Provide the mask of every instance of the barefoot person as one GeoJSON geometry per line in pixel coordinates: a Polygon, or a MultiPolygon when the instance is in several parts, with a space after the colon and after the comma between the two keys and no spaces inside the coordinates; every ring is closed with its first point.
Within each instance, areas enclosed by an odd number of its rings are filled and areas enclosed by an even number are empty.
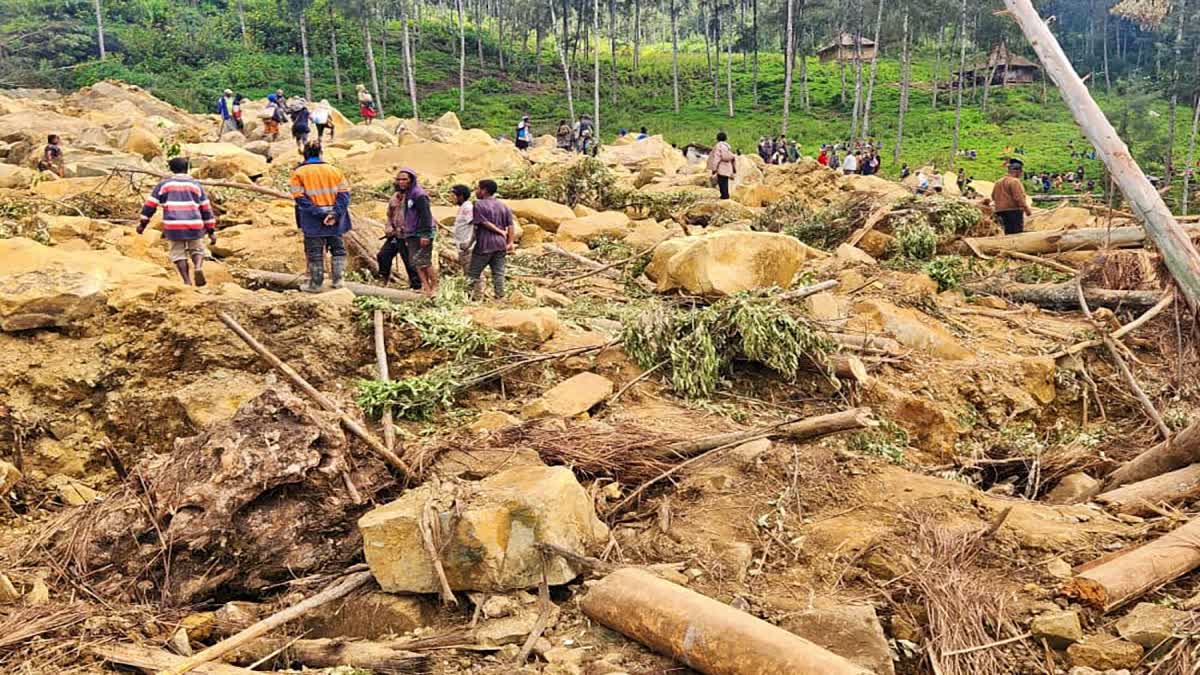
{"type": "Polygon", "coordinates": [[[216,219],[205,190],[197,181],[188,175],[189,163],[185,157],[174,157],[167,162],[172,175],[159,181],[146,200],[142,209],[137,233],[143,233],[157,210],[161,207],[163,212],[163,238],[169,242],[169,257],[186,285],[193,285],[193,276],[189,269],[189,258],[194,268],[195,286],[205,286],[206,281],[202,266],[207,253],[202,238],[207,234],[212,245],[216,243],[216,219]]]}
{"type": "Polygon", "coordinates": [[[324,279],[324,254],[327,249],[331,257],[332,288],[342,288],[347,258],[342,236],[352,228],[349,212],[351,198],[349,185],[340,170],[322,161],[322,144],[312,141],[303,148],[304,163],[293,172],[290,181],[290,190],[295,203],[295,214],[297,225],[304,235],[304,245],[309,281],[300,290],[312,293],[320,292],[324,279]]]}
{"type": "Polygon", "coordinates": [[[389,202],[385,232],[387,240],[378,257],[381,275],[386,280],[396,253],[400,252],[410,279],[410,286],[430,296],[437,294],[437,273],[432,260],[434,244],[435,228],[428,194],[419,186],[416,173],[410,169],[401,169],[392,182],[395,193],[389,202]]]}
{"type": "Polygon", "coordinates": [[[475,238],[474,214],[473,205],[470,200],[471,192],[467,186],[459,184],[451,187],[451,200],[458,208],[455,217],[453,228],[453,236],[458,249],[459,261],[465,275],[469,273],[475,238]]]}

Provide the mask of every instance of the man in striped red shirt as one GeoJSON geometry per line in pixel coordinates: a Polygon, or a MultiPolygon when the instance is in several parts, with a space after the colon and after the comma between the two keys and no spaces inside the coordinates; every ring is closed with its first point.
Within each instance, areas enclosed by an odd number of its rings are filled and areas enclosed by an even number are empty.
{"type": "Polygon", "coordinates": [[[163,236],[169,243],[169,258],[179,272],[185,284],[192,285],[192,277],[188,265],[189,257],[194,267],[196,286],[205,286],[206,280],[201,267],[207,254],[202,238],[207,234],[212,245],[216,244],[216,219],[207,194],[199,182],[188,175],[189,163],[185,157],[174,157],[168,163],[172,175],[159,182],[144,203],[137,232],[142,234],[159,207],[163,210],[163,236]]]}

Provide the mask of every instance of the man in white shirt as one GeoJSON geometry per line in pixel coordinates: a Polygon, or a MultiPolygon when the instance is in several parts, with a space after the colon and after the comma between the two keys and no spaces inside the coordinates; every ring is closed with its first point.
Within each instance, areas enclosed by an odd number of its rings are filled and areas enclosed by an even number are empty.
{"type": "Polygon", "coordinates": [[[850,174],[854,174],[858,172],[858,156],[859,152],[851,153],[848,152],[842,164],[843,174],[849,175],[850,174]]]}
{"type": "Polygon", "coordinates": [[[453,237],[459,252],[459,260],[466,274],[470,264],[475,241],[475,226],[472,221],[474,214],[473,205],[470,199],[471,189],[464,185],[456,185],[451,188],[451,196],[458,209],[455,218],[453,229],[453,237]]]}

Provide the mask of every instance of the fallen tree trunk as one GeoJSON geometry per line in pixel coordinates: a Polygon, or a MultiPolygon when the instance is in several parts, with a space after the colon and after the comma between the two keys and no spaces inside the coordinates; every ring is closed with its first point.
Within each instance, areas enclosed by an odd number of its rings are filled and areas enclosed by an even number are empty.
{"type": "Polygon", "coordinates": [[[373,578],[369,571],[361,571],[342,577],[337,583],[316,594],[305,599],[300,602],[263,619],[234,635],[207,648],[178,664],[163,670],[161,675],[181,675],[192,671],[204,664],[215,660],[234,650],[299,617],[320,606],[346,596],[373,578]]]}
{"type": "MultiPolygon", "coordinates": [[[[1008,251],[1029,254],[1042,254],[1106,248],[1136,248],[1145,246],[1147,239],[1146,231],[1137,225],[1108,228],[1084,228],[1069,230],[1032,231],[1014,235],[968,238],[960,241],[959,252],[963,255],[970,255],[973,249],[983,253],[1000,254],[1008,251]]],[[[1200,227],[1188,226],[1184,228],[1189,236],[1200,235],[1200,227]]]]}
{"type": "Polygon", "coordinates": [[[1156,507],[1163,504],[1170,505],[1179,503],[1200,494],[1200,463],[1192,465],[1137,482],[1127,484],[1097,495],[1094,499],[1116,513],[1136,515],[1148,515],[1157,513],[1156,507]]]}
{"type": "Polygon", "coordinates": [[[758,675],[766,673],[809,673],[825,675],[868,675],[869,671],[811,642],[744,612],[641,570],[626,568],[614,572],[592,586],[579,605],[588,617],[696,670],[709,675],[758,675]]]}
{"type": "Polygon", "coordinates": [[[873,419],[871,409],[863,407],[818,416],[770,428],[761,428],[713,435],[698,439],[673,444],[664,449],[664,454],[679,457],[689,457],[721,447],[769,437],[783,438],[796,442],[800,442],[839,432],[863,429],[875,426],[877,422],[873,419]]]}
{"type": "MultiPolygon", "coordinates": [[[[206,187],[227,188],[244,190],[292,202],[293,197],[288,193],[250,183],[244,183],[232,181],[206,180],[197,180],[199,184],[206,187]]],[[[170,174],[163,172],[153,171],[131,167],[115,167],[110,172],[113,176],[123,173],[148,175],[159,178],[167,178],[170,174]]]]}
{"type": "MultiPolygon", "coordinates": [[[[186,657],[176,655],[160,649],[155,649],[139,645],[123,644],[109,644],[90,648],[89,652],[99,658],[113,664],[135,668],[148,673],[155,673],[176,667],[186,661],[186,657]]],[[[210,675],[269,675],[270,671],[252,670],[236,666],[219,663],[208,663],[193,667],[192,672],[210,675]]]]}
{"type": "Polygon", "coordinates": [[[287,664],[298,663],[310,668],[331,668],[341,666],[350,666],[384,674],[428,673],[429,656],[397,648],[388,642],[366,641],[354,641],[342,639],[308,639],[292,640],[284,638],[261,638],[243,646],[229,656],[228,660],[239,665],[249,665],[267,659],[276,658],[278,662],[287,664]]]}
{"type": "MultiPolygon", "coordinates": [[[[252,269],[240,269],[235,272],[252,283],[273,288],[293,290],[299,289],[306,280],[306,276],[252,269]]],[[[345,288],[358,295],[382,298],[396,302],[411,302],[426,299],[426,296],[418,292],[405,289],[383,287],[344,281],[345,288]]]]}
{"type": "Polygon", "coordinates": [[[1200,421],[1196,421],[1170,438],[1157,444],[1116,469],[1105,481],[1105,491],[1111,491],[1120,486],[1141,481],[1200,462],[1200,421]]]}
{"type": "MultiPolygon", "coordinates": [[[[1001,296],[1015,303],[1026,303],[1049,309],[1066,310],[1075,310],[1079,308],[1079,298],[1075,282],[1069,281],[1057,284],[1034,284],[982,282],[964,284],[965,288],[971,292],[1001,296]]],[[[1161,299],[1162,291],[1133,291],[1096,288],[1085,288],[1083,292],[1088,305],[1092,307],[1105,307],[1111,309],[1131,309],[1143,311],[1155,305],[1161,299]]]]}
{"type": "Polygon", "coordinates": [[[1063,593],[1105,612],[1117,608],[1138,597],[1195,569],[1200,566],[1200,547],[1196,543],[1200,538],[1200,518],[1196,518],[1184,525],[1144,545],[1131,549],[1081,572],[1067,582],[1063,593]]]}

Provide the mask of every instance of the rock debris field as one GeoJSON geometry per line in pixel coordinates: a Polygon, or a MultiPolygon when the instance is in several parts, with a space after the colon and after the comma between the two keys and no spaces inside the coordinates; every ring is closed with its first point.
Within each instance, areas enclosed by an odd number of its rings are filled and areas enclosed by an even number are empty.
{"type": "Polygon", "coordinates": [[[286,127],[274,144],[254,121],[219,138],[216,118],[186,113],[122,82],[103,82],[78,92],[0,89],[0,671],[7,673],[254,673],[834,674],[1185,673],[1199,663],[1200,527],[1190,514],[1200,489],[1195,320],[1139,225],[1120,206],[1086,203],[1034,210],[1025,234],[1003,237],[977,183],[930,198],[882,177],[840,176],[809,159],[778,167],[740,156],[732,200],[720,201],[703,162],[654,137],[604,146],[594,159],[564,153],[546,136],[524,153],[447,113],[433,122],[387,118],[365,127],[334,114],[337,132],[324,154],[354,185],[347,287],[301,294],[305,260],[286,181],[300,159],[286,127]],[[470,300],[451,236],[450,185],[494,178],[519,224],[505,298],[470,300]],[[189,156],[217,211],[218,229],[202,288],[182,285],[168,259],[159,214],[142,235],[135,230],[142,201],[175,153],[189,156]],[[441,287],[433,298],[410,291],[402,268],[384,285],[376,263],[392,178],[410,166],[433,197],[441,287]],[[63,137],[65,178],[35,168],[49,133],[63,137]]]}

